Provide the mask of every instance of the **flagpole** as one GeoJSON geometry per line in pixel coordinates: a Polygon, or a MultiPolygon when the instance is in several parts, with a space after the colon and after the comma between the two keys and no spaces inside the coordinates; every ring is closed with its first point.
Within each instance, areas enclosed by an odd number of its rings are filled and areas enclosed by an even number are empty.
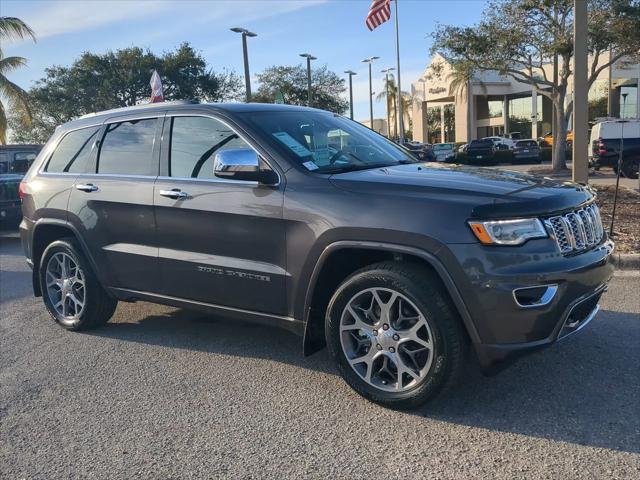
{"type": "Polygon", "coordinates": [[[398,10],[398,0],[395,0],[395,22],[396,44],[397,66],[397,97],[396,102],[398,106],[398,114],[399,136],[400,143],[404,143],[403,106],[402,102],[401,85],[400,59],[399,42],[399,33],[398,10]]]}

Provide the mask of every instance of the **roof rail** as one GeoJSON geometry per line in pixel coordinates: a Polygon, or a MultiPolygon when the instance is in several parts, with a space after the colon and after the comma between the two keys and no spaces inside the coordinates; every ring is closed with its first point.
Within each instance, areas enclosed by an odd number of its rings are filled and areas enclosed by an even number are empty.
{"type": "Polygon", "coordinates": [[[200,103],[196,98],[191,100],[178,100],[165,102],[137,104],[138,105],[116,108],[98,112],[92,112],[78,117],[78,119],[82,119],[104,114],[113,113],[124,111],[128,111],[147,108],[152,107],[161,107],[165,105],[179,105],[198,104],[200,103]]]}

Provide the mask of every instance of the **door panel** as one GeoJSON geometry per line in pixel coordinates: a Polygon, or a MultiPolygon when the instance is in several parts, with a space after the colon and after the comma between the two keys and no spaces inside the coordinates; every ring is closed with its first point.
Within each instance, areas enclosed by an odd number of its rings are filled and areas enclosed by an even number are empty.
{"type": "Polygon", "coordinates": [[[154,210],[154,183],[157,177],[159,153],[159,141],[162,125],[162,118],[146,118],[142,119],[123,117],[104,126],[97,155],[89,165],[86,172],[77,177],[69,202],[69,219],[81,233],[97,265],[99,275],[108,286],[154,292],[159,291],[157,249],[154,210]]]}
{"type": "MultiPolygon", "coordinates": [[[[213,176],[213,155],[222,148],[249,148],[247,144],[227,126],[213,119],[187,120],[194,117],[176,117],[177,121],[170,146],[163,148],[163,162],[168,162],[167,172],[174,172],[175,177],[159,177],[156,183],[154,196],[158,238],[160,272],[163,279],[163,290],[166,295],[219,305],[281,315],[286,313],[285,281],[286,277],[285,238],[282,215],[283,195],[281,187],[259,186],[252,182],[217,179],[213,176]],[[161,195],[161,191],[178,190],[186,194],[186,198],[176,199],[161,195]],[[197,178],[184,178],[176,175],[192,175],[197,178]],[[172,151],[174,164],[169,163],[172,151]]],[[[165,144],[169,143],[172,122],[167,118],[163,137],[165,144]]]]}

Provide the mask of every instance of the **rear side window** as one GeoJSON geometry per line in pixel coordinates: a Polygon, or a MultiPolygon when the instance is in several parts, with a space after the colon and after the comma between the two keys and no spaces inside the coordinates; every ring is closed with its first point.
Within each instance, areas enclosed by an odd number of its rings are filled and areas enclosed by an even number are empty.
{"type": "Polygon", "coordinates": [[[215,178],[213,171],[213,160],[216,153],[228,149],[252,148],[232,130],[224,124],[216,119],[205,117],[173,117],[171,129],[171,140],[169,164],[169,176],[184,178],[195,178],[204,179],[215,178]]]}
{"type": "Polygon", "coordinates": [[[17,152],[14,157],[14,161],[12,167],[12,173],[26,173],[29,168],[37,156],[36,152],[17,152]]]}
{"type": "Polygon", "coordinates": [[[516,144],[517,147],[536,147],[537,145],[538,144],[534,141],[518,141],[516,144]]]}
{"type": "Polygon", "coordinates": [[[59,142],[44,171],[55,173],[62,173],[64,172],[77,173],[84,171],[85,164],[90,155],[99,127],[96,126],[77,130],[70,132],[59,142]]]}
{"type": "Polygon", "coordinates": [[[112,124],[108,124],[100,149],[97,165],[97,173],[102,174],[145,175],[157,175],[157,169],[153,156],[153,147],[158,119],[152,119],[135,120],[112,124]]]}

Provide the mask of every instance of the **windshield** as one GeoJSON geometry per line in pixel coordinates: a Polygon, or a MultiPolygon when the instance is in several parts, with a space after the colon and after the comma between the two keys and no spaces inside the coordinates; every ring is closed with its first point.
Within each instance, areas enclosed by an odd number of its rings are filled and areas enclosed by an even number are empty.
{"type": "Polygon", "coordinates": [[[354,170],[388,166],[418,162],[410,154],[395,144],[358,123],[334,114],[310,111],[286,112],[253,112],[241,114],[242,118],[268,142],[291,161],[299,164],[308,170],[318,173],[337,173],[354,170]]]}
{"type": "Polygon", "coordinates": [[[433,145],[433,151],[444,150],[451,150],[453,149],[453,145],[451,144],[437,144],[433,145]]]}

